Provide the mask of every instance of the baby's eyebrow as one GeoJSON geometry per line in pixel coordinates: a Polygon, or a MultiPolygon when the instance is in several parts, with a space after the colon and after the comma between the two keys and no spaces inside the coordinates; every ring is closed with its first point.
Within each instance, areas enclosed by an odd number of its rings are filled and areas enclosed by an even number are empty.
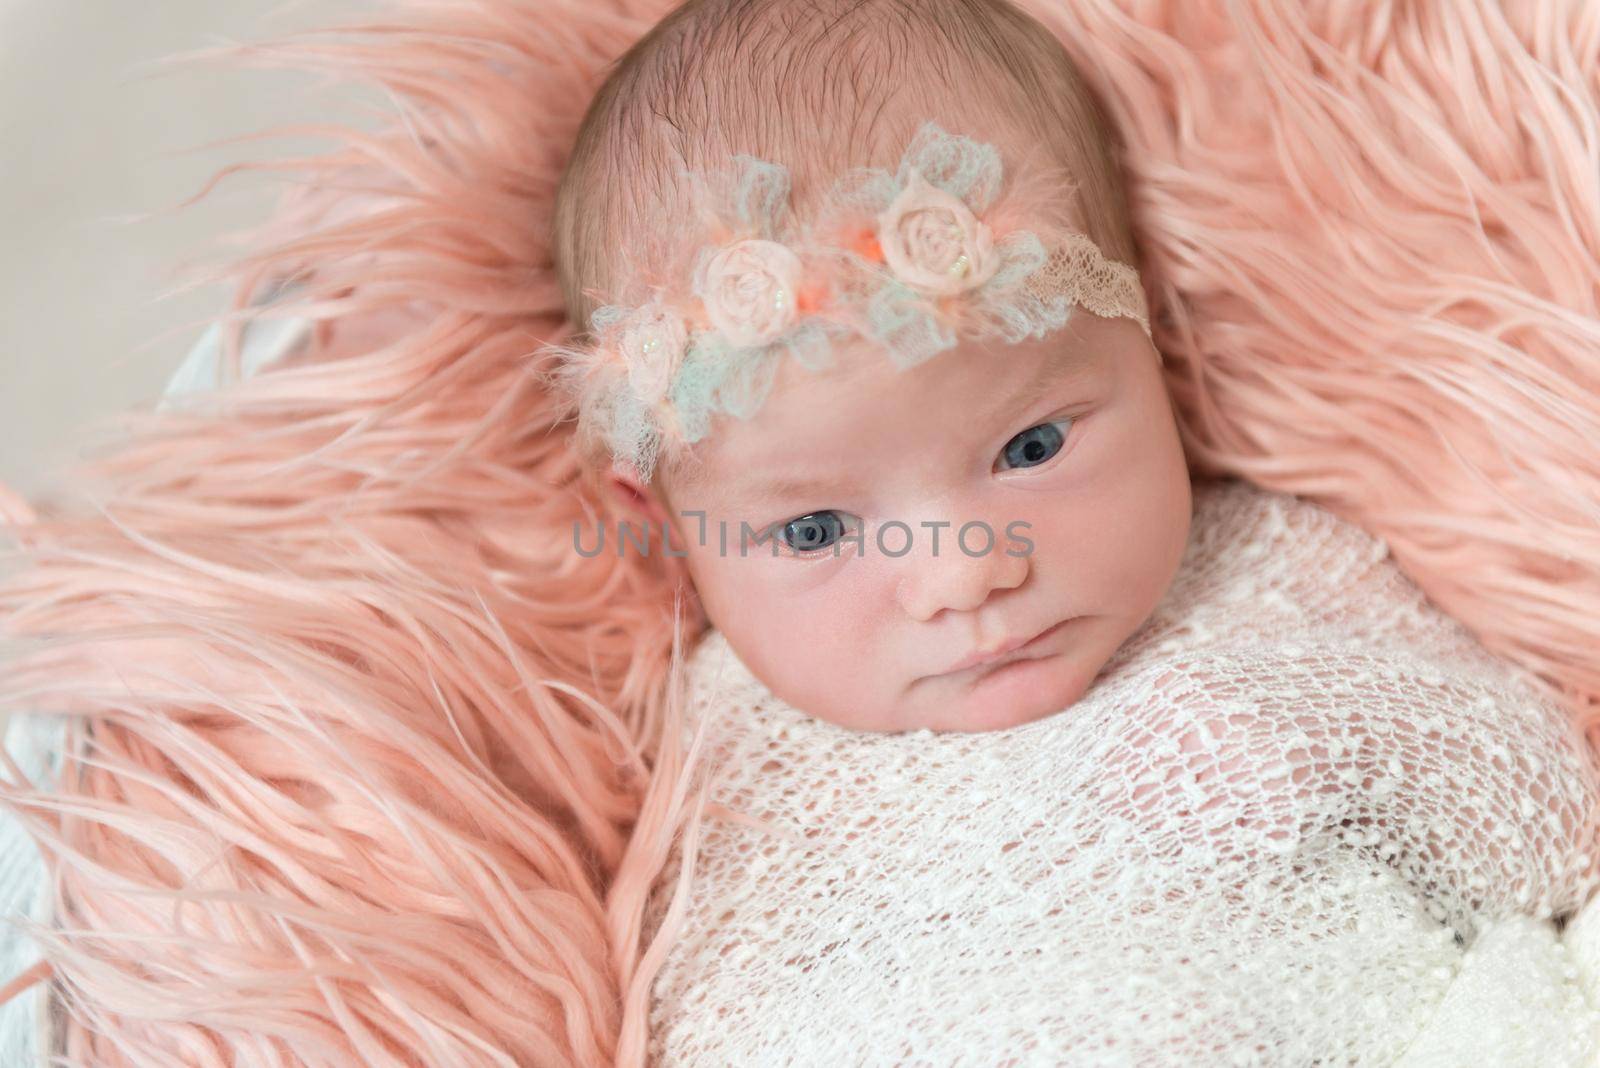
{"type": "Polygon", "coordinates": [[[765,479],[755,484],[734,484],[728,496],[735,501],[745,501],[775,498],[787,499],[792,497],[819,496],[837,491],[839,483],[836,477],[824,476],[812,478],[779,478],[765,479]]]}
{"type": "Polygon", "coordinates": [[[1069,348],[1052,354],[1042,361],[1036,373],[1012,393],[981,409],[975,425],[987,427],[1013,416],[1016,410],[1031,402],[1046,386],[1068,380],[1086,372],[1094,366],[1090,351],[1077,348],[1069,348]]]}

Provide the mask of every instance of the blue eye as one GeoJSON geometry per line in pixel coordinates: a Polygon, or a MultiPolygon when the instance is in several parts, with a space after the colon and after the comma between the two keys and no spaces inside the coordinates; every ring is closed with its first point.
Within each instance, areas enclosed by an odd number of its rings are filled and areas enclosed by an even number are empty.
{"type": "Polygon", "coordinates": [[[844,533],[845,525],[836,511],[826,510],[793,518],[781,526],[777,532],[778,539],[795,552],[805,552],[828,548],[844,533]]]}
{"type": "Polygon", "coordinates": [[[1064,424],[1070,429],[1072,419],[1062,419],[1034,426],[1014,436],[1003,448],[1001,457],[1007,466],[1013,468],[1024,468],[1036,466],[1045,462],[1058,453],[1064,441],[1064,436],[1057,424],[1064,424]]]}

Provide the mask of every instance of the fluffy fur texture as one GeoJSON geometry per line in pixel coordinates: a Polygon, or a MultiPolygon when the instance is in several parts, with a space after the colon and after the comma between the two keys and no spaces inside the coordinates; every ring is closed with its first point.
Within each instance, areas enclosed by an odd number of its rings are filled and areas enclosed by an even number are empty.
{"type": "MultiPolygon", "coordinates": [[[[660,1],[396,0],[393,17],[360,30],[229,51],[224,60],[303,68],[387,90],[398,109],[380,129],[328,125],[332,151],[273,162],[300,186],[226,274],[237,286],[231,323],[275,280],[300,282],[265,311],[320,319],[314,346],[294,361],[217,391],[205,408],[143,413],[48,500],[1,500],[19,548],[0,598],[8,649],[0,709],[70,715],[74,742],[61,784],[41,793],[12,775],[0,799],[27,820],[52,860],[58,927],[41,933],[69,1019],[69,1057],[98,1065],[591,1065],[643,1062],[645,1010],[662,943],[645,945],[640,909],[677,833],[693,837],[704,809],[677,737],[672,656],[701,626],[638,554],[583,559],[571,551],[572,521],[605,521],[526,356],[565,329],[547,243],[555,179],[601,70],[665,11],[660,1]]],[[[1579,0],[1516,5],[1162,0],[1034,0],[1027,7],[1064,37],[1122,126],[1154,323],[1196,474],[1234,474],[1315,500],[1383,537],[1423,590],[1600,731],[1600,457],[1600,314],[1600,10],[1579,0]]]]}

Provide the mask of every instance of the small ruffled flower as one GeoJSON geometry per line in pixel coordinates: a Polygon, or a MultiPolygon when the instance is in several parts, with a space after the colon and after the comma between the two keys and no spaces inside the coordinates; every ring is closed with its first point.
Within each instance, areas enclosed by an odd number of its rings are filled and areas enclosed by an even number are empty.
{"type": "Polygon", "coordinates": [[[688,342],[688,328],[682,318],[674,311],[657,300],[641,308],[624,330],[618,344],[618,349],[627,368],[629,385],[641,403],[652,406],[666,396],[673,378],[681,364],[688,342]]]}
{"type": "Polygon", "coordinates": [[[918,170],[912,169],[904,187],[878,218],[878,239],[886,264],[898,279],[923,292],[937,296],[950,296],[981,286],[993,277],[1002,262],[989,227],[958,197],[929,183],[918,170]]]}
{"type": "Polygon", "coordinates": [[[797,316],[796,295],[803,267],[797,255],[783,244],[763,239],[747,239],[722,247],[705,262],[696,285],[711,323],[731,346],[738,348],[764,346],[776,340],[793,326],[797,316]]]}

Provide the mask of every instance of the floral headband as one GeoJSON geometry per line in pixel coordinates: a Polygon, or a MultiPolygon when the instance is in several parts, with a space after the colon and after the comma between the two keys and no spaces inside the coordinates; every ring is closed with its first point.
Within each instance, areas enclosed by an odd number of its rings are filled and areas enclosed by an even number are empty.
{"type": "Polygon", "coordinates": [[[667,277],[690,280],[687,294],[669,284],[646,285],[639,303],[600,306],[590,318],[590,346],[544,346],[560,356],[556,377],[575,400],[581,432],[600,436],[618,468],[648,481],[664,445],[703,439],[715,411],[749,419],[766,399],[785,354],[812,371],[829,366],[833,341],[853,335],[882,344],[899,368],[911,367],[957,343],[957,336],[998,337],[1013,343],[1060,329],[1078,305],[1101,317],[1131,317],[1151,336],[1144,292],[1135,268],[1105,257],[1089,237],[1063,226],[995,227],[985,218],[1001,189],[1001,160],[995,147],[947,133],[931,120],[919,129],[895,171],[856,169],[838,180],[803,233],[787,227],[789,173],[783,166],[742,154],[722,173],[686,172],[707,241],[678,255],[667,277]]]}

